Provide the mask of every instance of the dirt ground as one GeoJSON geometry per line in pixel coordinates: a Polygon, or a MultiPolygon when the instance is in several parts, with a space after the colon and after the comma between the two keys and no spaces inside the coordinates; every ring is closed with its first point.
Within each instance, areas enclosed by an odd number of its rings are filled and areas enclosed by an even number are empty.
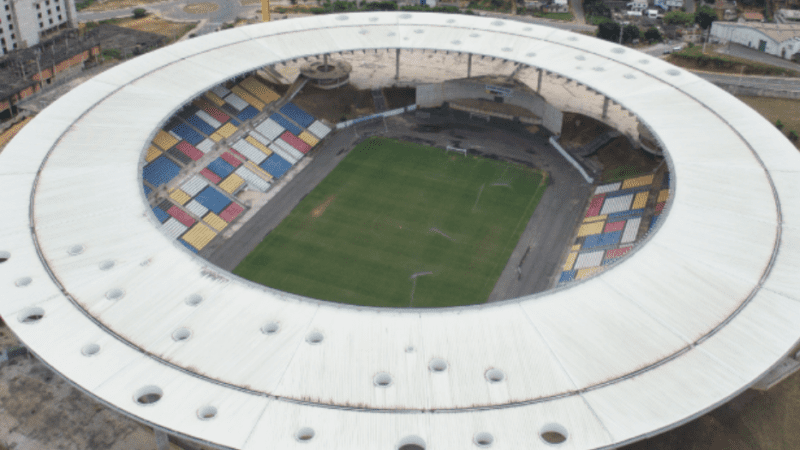
{"type": "Polygon", "coordinates": [[[197,23],[173,22],[162,19],[153,15],[149,15],[140,19],[123,19],[114,24],[119,26],[163,35],[173,39],[177,39],[195,27],[197,23]]]}
{"type": "Polygon", "coordinates": [[[562,144],[576,147],[585,145],[591,142],[594,138],[611,129],[608,125],[584,115],[573,113],[564,113],[563,116],[561,136],[559,140],[562,144]]]}
{"type": "Polygon", "coordinates": [[[184,7],[183,10],[188,13],[193,14],[204,14],[213,12],[219,9],[219,5],[215,3],[204,2],[202,3],[196,3],[190,4],[184,7]]]}
{"type": "MultiPolygon", "coordinates": [[[[736,96],[742,101],[761,114],[774,124],[779,119],[784,125],[783,132],[786,136],[789,131],[793,130],[800,134],[800,100],[762,97],[756,97],[736,96]]],[[[800,148],[800,140],[793,143],[800,148]]]]}
{"type": "Polygon", "coordinates": [[[383,88],[383,92],[387,105],[388,109],[395,109],[404,107],[410,105],[415,104],[416,100],[416,88],[410,87],[389,87],[383,88]]]}
{"type": "Polygon", "coordinates": [[[320,117],[334,123],[374,113],[375,109],[370,90],[359,90],[349,83],[348,85],[331,90],[323,90],[306,84],[301,93],[292,101],[315,117],[320,117]]]}

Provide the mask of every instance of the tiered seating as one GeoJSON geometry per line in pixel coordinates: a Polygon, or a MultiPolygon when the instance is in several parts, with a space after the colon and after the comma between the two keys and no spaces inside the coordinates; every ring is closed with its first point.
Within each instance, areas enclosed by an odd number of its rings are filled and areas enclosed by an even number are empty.
{"type": "Polygon", "coordinates": [[[144,167],[143,172],[143,179],[153,186],[158,187],[167,183],[177,176],[180,171],[180,167],[165,156],[160,156],[144,167]]]}
{"type": "Polygon", "coordinates": [[[606,215],[628,210],[630,209],[633,198],[633,194],[628,194],[624,195],[620,195],[612,197],[607,196],[605,200],[602,208],[600,214],[606,215]]]}
{"type": "Polygon", "coordinates": [[[331,128],[325,125],[321,121],[316,121],[308,127],[308,131],[318,138],[322,139],[330,133],[331,128]]]}
{"type": "Polygon", "coordinates": [[[291,119],[302,127],[307,128],[315,121],[314,117],[304,111],[293,103],[290,102],[281,107],[280,112],[291,119]]]}
{"type": "Polygon", "coordinates": [[[257,97],[266,104],[269,104],[279,99],[280,95],[273,91],[253,77],[249,77],[239,83],[239,85],[257,97]]]}

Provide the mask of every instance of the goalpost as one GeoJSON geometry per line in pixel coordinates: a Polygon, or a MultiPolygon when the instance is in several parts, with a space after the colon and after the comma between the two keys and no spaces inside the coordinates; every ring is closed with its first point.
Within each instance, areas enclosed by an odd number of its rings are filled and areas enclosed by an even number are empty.
{"type": "Polygon", "coordinates": [[[446,153],[450,151],[461,153],[466,157],[467,155],[468,150],[466,149],[459,148],[452,146],[448,145],[446,148],[446,153]]]}

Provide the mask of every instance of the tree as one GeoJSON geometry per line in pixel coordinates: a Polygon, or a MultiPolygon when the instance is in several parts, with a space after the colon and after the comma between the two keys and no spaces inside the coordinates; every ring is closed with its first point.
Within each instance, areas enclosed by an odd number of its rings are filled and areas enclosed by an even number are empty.
{"type": "Polygon", "coordinates": [[[651,27],[645,31],[644,35],[645,39],[649,41],[650,42],[658,42],[662,41],[662,37],[660,32],[659,31],[656,27],[651,27]]]}
{"type": "Polygon", "coordinates": [[[584,12],[587,17],[592,16],[604,17],[611,18],[611,11],[605,3],[601,0],[584,0],[583,5],[584,12]]]}
{"type": "Polygon", "coordinates": [[[718,20],[718,16],[714,10],[708,6],[703,5],[698,8],[695,14],[694,18],[694,22],[698,24],[704,30],[708,29],[714,21],[718,20]]]}
{"type": "Polygon", "coordinates": [[[671,11],[665,14],[663,18],[663,22],[668,25],[688,26],[694,22],[695,18],[692,14],[686,13],[681,11],[675,10],[676,11],[671,11]]]}
{"type": "Polygon", "coordinates": [[[784,125],[780,119],[779,118],[776,122],[775,126],[780,130],[782,130],[784,126],[784,125]]]}
{"type": "Polygon", "coordinates": [[[608,21],[602,23],[598,26],[597,37],[609,41],[614,42],[618,42],[621,28],[620,24],[614,21],[608,21]]]}
{"type": "Polygon", "coordinates": [[[142,18],[146,16],[146,10],[143,8],[137,8],[133,10],[133,14],[134,18],[142,18]]]}
{"type": "Polygon", "coordinates": [[[628,43],[634,40],[639,38],[640,34],[640,30],[637,25],[629,24],[624,27],[622,32],[623,34],[622,38],[624,43],[628,43]]]}

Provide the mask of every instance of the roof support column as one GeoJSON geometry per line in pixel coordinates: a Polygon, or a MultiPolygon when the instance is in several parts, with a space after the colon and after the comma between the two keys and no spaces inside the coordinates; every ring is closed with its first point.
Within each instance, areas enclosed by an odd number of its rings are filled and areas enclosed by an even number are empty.
{"type": "Polygon", "coordinates": [[[605,119],[607,118],[607,114],[609,105],[609,99],[608,97],[604,97],[603,110],[602,114],[602,118],[605,119]]]}
{"type": "Polygon", "coordinates": [[[396,49],[396,69],[395,80],[398,80],[399,78],[400,62],[400,48],[396,49]]]}
{"type": "Polygon", "coordinates": [[[470,78],[471,76],[472,58],[473,55],[471,54],[472,53],[468,54],[468,63],[467,78],[470,78]]]}
{"type": "Polygon", "coordinates": [[[543,74],[543,71],[544,70],[540,69],[538,71],[538,79],[536,92],[540,94],[541,88],[543,74]]]}

